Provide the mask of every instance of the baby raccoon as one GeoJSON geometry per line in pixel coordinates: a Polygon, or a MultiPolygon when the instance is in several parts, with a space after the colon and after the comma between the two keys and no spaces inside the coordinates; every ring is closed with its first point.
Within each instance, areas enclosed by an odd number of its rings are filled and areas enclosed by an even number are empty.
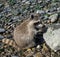
{"type": "MultiPolygon", "coordinates": [[[[35,42],[34,42],[34,35],[37,34],[38,30],[36,30],[35,26],[39,25],[40,20],[38,20],[38,16],[36,15],[33,16],[32,14],[30,18],[22,22],[20,25],[17,26],[16,28],[14,29],[14,40],[16,41],[15,42],[12,40],[9,41],[9,39],[6,39],[6,38],[1,41],[5,43],[8,44],[8,42],[9,42],[9,45],[13,45],[13,47],[19,47],[20,49],[25,49],[25,48],[27,49],[28,48],[35,46],[35,42]],[[7,40],[8,40],[8,41],[7,40]],[[7,41],[7,42],[6,42],[7,41]],[[10,43],[11,42],[11,43],[10,43]],[[16,42],[16,43],[15,43],[16,42]]],[[[39,29],[39,28],[38,28],[39,29]]]]}

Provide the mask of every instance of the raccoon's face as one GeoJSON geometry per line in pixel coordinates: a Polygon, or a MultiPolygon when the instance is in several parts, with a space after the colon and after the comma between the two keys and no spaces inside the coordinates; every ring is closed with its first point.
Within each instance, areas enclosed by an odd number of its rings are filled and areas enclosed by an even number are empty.
{"type": "Polygon", "coordinates": [[[33,21],[30,22],[31,26],[33,26],[36,30],[40,30],[39,29],[38,25],[41,24],[41,20],[40,22],[39,17],[38,15],[31,15],[31,20],[33,21]]]}
{"type": "Polygon", "coordinates": [[[33,24],[35,29],[37,30],[41,29],[39,28],[40,20],[39,20],[37,21],[33,24]]]}

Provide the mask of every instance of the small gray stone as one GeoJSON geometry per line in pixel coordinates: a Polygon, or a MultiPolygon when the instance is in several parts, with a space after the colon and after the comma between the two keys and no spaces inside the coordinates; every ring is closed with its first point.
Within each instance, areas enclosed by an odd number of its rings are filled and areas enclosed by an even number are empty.
{"type": "Polygon", "coordinates": [[[20,57],[18,56],[10,56],[13,57],[20,57]]]}
{"type": "Polygon", "coordinates": [[[60,7],[59,8],[58,6],[57,11],[60,11],[60,7]]]}
{"type": "Polygon", "coordinates": [[[0,3],[0,8],[4,5],[0,3]]]}
{"type": "Polygon", "coordinates": [[[19,19],[19,16],[15,16],[11,18],[14,20],[14,21],[19,19]]]}
{"type": "Polygon", "coordinates": [[[31,3],[36,2],[36,0],[29,0],[31,3]]]}
{"type": "Polygon", "coordinates": [[[41,24],[40,24],[36,27],[41,28],[45,25],[41,24]]]}
{"type": "Polygon", "coordinates": [[[5,29],[4,28],[0,28],[0,33],[6,32],[5,31],[5,29]]]}
{"type": "Polygon", "coordinates": [[[52,0],[47,0],[47,2],[50,2],[52,0]]]}
{"type": "Polygon", "coordinates": [[[50,12],[53,12],[57,10],[57,9],[58,8],[54,7],[50,9],[50,12]]]}
{"type": "Polygon", "coordinates": [[[37,10],[36,13],[43,14],[46,12],[42,10],[37,10]]]}
{"type": "Polygon", "coordinates": [[[46,14],[44,17],[44,20],[47,20],[48,18],[48,16],[46,14]]]}
{"type": "Polygon", "coordinates": [[[12,14],[16,15],[20,14],[20,10],[18,9],[13,9],[11,10],[12,14]]]}
{"type": "Polygon", "coordinates": [[[0,35],[0,39],[1,41],[4,37],[5,36],[0,35]]]}
{"type": "Polygon", "coordinates": [[[11,12],[11,8],[9,7],[5,7],[4,10],[6,12],[11,12]]]}
{"type": "Polygon", "coordinates": [[[29,5],[30,3],[31,2],[27,1],[24,3],[29,5]]]}
{"type": "Polygon", "coordinates": [[[43,3],[41,2],[43,1],[39,0],[38,3],[43,3]]]}
{"type": "Polygon", "coordinates": [[[60,28],[56,28],[56,27],[60,27],[59,23],[58,25],[53,24],[55,25],[48,27],[47,32],[43,34],[43,37],[46,42],[46,43],[50,48],[56,52],[56,51],[60,50],[60,28]]]}
{"type": "Polygon", "coordinates": [[[3,16],[0,12],[0,18],[4,17],[3,16]]]}
{"type": "Polygon", "coordinates": [[[29,10],[26,10],[22,13],[26,14],[28,11],[29,10]]]}
{"type": "Polygon", "coordinates": [[[51,21],[52,23],[56,21],[58,16],[58,14],[54,14],[52,15],[48,18],[52,20],[51,21]]]}
{"type": "Polygon", "coordinates": [[[24,3],[27,1],[25,0],[21,1],[24,3]]]}

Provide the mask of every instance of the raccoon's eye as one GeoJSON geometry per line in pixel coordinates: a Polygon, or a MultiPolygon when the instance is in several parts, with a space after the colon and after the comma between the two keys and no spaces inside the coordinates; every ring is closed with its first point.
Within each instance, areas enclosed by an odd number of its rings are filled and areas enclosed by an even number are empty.
{"type": "Polygon", "coordinates": [[[41,23],[39,22],[34,23],[35,26],[41,23]]]}
{"type": "Polygon", "coordinates": [[[37,22],[35,24],[34,22],[34,27],[37,31],[38,30],[40,29],[37,27],[40,23],[41,22],[37,22]]]}

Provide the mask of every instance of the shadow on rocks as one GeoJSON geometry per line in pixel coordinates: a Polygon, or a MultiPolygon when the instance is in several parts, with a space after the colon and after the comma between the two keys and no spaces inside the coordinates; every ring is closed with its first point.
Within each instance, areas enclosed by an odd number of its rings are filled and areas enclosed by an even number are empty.
{"type": "Polygon", "coordinates": [[[43,35],[47,30],[48,28],[45,26],[44,25],[42,32],[38,32],[35,36],[34,38],[36,45],[39,45],[44,43],[45,42],[43,36],[43,35]]]}

